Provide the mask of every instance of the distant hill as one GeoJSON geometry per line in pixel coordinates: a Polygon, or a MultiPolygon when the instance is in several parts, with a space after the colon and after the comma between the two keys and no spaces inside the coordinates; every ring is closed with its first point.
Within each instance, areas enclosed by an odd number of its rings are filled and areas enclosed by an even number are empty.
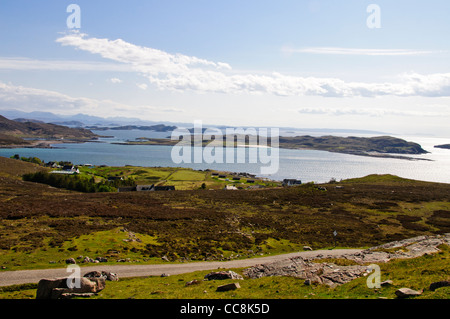
{"type": "Polygon", "coordinates": [[[445,144],[441,145],[438,145],[434,146],[435,148],[450,149],[450,144],[445,144]]]}
{"type": "Polygon", "coordinates": [[[175,126],[167,126],[163,124],[159,124],[155,125],[148,126],[128,125],[124,126],[106,127],[89,126],[88,129],[99,130],[143,130],[147,131],[166,132],[170,132],[178,128],[175,126]]]}
{"type": "Polygon", "coordinates": [[[28,121],[21,119],[18,121],[10,120],[0,115],[0,145],[16,145],[21,144],[26,145],[31,143],[23,138],[32,138],[48,140],[61,140],[59,139],[78,141],[86,141],[97,137],[98,136],[89,130],[78,128],[69,128],[69,127],[45,123],[38,121],[28,121]]]}

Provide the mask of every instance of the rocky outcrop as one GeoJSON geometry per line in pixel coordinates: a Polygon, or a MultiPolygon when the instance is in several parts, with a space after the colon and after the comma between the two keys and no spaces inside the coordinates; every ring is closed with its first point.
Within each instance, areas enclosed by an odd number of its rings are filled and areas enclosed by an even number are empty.
{"type": "Polygon", "coordinates": [[[394,259],[405,258],[413,258],[428,254],[439,252],[439,245],[444,244],[450,245],[450,234],[427,236],[421,236],[405,240],[397,241],[374,247],[352,254],[344,254],[340,256],[333,256],[324,254],[311,258],[303,258],[299,256],[267,264],[260,264],[244,270],[244,275],[250,278],[258,278],[266,276],[290,276],[305,279],[305,284],[317,283],[332,286],[341,285],[359,277],[366,275],[372,271],[367,265],[387,262],[394,259]],[[346,266],[339,266],[333,263],[324,262],[320,262],[320,259],[331,258],[348,259],[356,265],[346,266]]]}
{"type": "Polygon", "coordinates": [[[250,278],[260,278],[266,276],[287,276],[305,279],[305,283],[309,284],[313,283],[324,284],[331,286],[348,282],[362,275],[370,272],[367,266],[358,265],[346,266],[340,266],[330,263],[317,263],[301,257],[294,257],[288,259],[268,264],[261,264],[244,270],[244,275],[250,278]]]}
{"type": "Polygon", "coordinates": [[[105,271],[92,271],[79,278],[79,283],[74,283],[74,287],[69,287],[68,282],[68,278],[48,279],[41,279],[38,284],[36,295],[36,299],[64,299],[76,297],[89,297],[96,294],[104,289],[106,285],[106,281],[118,281],[119,279],[117,275],[113,273],[105,271]]]}

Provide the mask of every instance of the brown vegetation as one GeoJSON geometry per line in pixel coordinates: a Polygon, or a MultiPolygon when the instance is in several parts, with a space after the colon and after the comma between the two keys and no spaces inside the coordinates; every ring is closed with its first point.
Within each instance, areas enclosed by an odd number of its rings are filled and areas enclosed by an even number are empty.
{"type": "MultiPolygon", "coordinates": [[[[1,177],[0,182],[0,226],[4,235],[0,236],[0,249],[11,249],[15,244],[35,248],[41,246],[45,239],[50,239],[50,246],[57,247],[70,238],[96,231],[124,227],[133,232],[155,236],[158,244],[149,244],[139,252],[144,256],[150,257],[167,256],[171,259],[183,258],[198,259],[210,258],[218,260],[224,251],[243,253],[250,250],[268,250],[268,239],[300,245],[311,245],[314,249],[334,246],[333,230],[338,231],[337,242],[339,246],[355,247],[370,246],[423,234],[443,233],[449,231],[450,219],[449,211],[450,185],[403,180],[379,183],[361,182],[340,183],[345,186],[337,189],[334,184],[324,185],[327,190],[321,190],[311,183],[297,187],[247,191],[203,190],[164,192],[101,193],[85,194],[56,189],[44,185],[20,181],[9,177],[1,177]],[[12,238],[6,234],[19,230],[21,222],[35,226],[12,238]]],[[[23,164],[35,171],[36,165],[5,159],[7,163],[19,164],[17,171],[24,172],[23,164]]]]}

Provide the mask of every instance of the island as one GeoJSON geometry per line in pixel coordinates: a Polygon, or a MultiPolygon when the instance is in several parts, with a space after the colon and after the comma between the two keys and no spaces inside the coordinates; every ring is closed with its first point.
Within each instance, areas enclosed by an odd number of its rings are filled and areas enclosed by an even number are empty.
{"type": "Polygon", "coordinates": [[[92,126],[86,127],[92,130],[102,131],[107,130],[142,130],[146,131],[165,132],[170,132],[176,129],[178,127],[174,126],[169,126],[162,124],[158,124],[149,126],[129,125],[119,126],[108,127],[104,127],[92,126]]]}
{"type": "MultiPolygon", "coordinates": [[[[286,137],[279,137],[279,147],[286,149],[298,149],[317,150],[363,156],[394,158],[412,160],[429,160],[425,159],[412,157],[404,155],[419,155],[429,153],[418,144],[413,142],[409,142],[402,139],[389,136],[369,137],[348,137],[328,136],[314,137],[307,135],[306,136],[286,137]]],[[[173,140],[169,138],[146,138],[142,137],[134,141],[120,142],[114,144],[127,145],[164,145],[173,146],[179,144],[180,140],[173,140]]],[[[243,136],[234,135],[234,147],[243,146],[249,147],[258,145],[258,143],[254,145],[249,142],[249,135],[243,136]],[[245,141],[244,145],[238,143],[240,137],[240,141],[245,141]]],[[[202,139],[202,147],[207,146],[213,140],[207,139],[202,139]]],[[[226,142],[226,136],[223,136],[223,143],[224,147],[226,142]]],[[[191,135],[191,145],[195,144],[191,135]]],[[[183,140],[185,142],[189,138],[185,136],[183,140]]],[[[268,146],[270,146],[270,139],[268,139],[268,146]]],[[[259,142],[259,136],[255,139],[259,142]]]]}
{"type": "Polygon", "coordinates": [[[433,146],[436,148],[446,149],[450,149],[450,144],[442,144],[444,145],[439,145],[433,146]]]}

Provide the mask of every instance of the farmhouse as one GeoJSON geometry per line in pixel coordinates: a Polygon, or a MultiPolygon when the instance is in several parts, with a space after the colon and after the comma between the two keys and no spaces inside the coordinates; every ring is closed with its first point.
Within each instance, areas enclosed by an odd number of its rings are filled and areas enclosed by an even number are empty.
{"type": "Polygon", "coordinates": [[[146,191],[168,191],[175,190],[175,186],[156,186],[153,184],[151,185],[139,185],[132,187],[120,187],[118,188],[118,192],[122,192],[139,191],[137,192],[146,191]]]}
{"type": "Polygon", "coordinates": [[[170,191],[175,190],[175,186],[155,186],[154,189],[156,191],[170,191]]]}
{"type": "Polygon", "coordinates": [[[62,169],[62,170],[55,171],[51,171],[50,173],[55,174],[64,174],[69,175],[78,174],[80,173],[78,168],[72,165],[64,165],[62,169]]]}
{"type": "Polygon", "coordinates": [[[300,185],[302,184],[301,180],[293,179],[284,179],[282,184],[284,185],[282,186],[289,186],[300,185]]]}

